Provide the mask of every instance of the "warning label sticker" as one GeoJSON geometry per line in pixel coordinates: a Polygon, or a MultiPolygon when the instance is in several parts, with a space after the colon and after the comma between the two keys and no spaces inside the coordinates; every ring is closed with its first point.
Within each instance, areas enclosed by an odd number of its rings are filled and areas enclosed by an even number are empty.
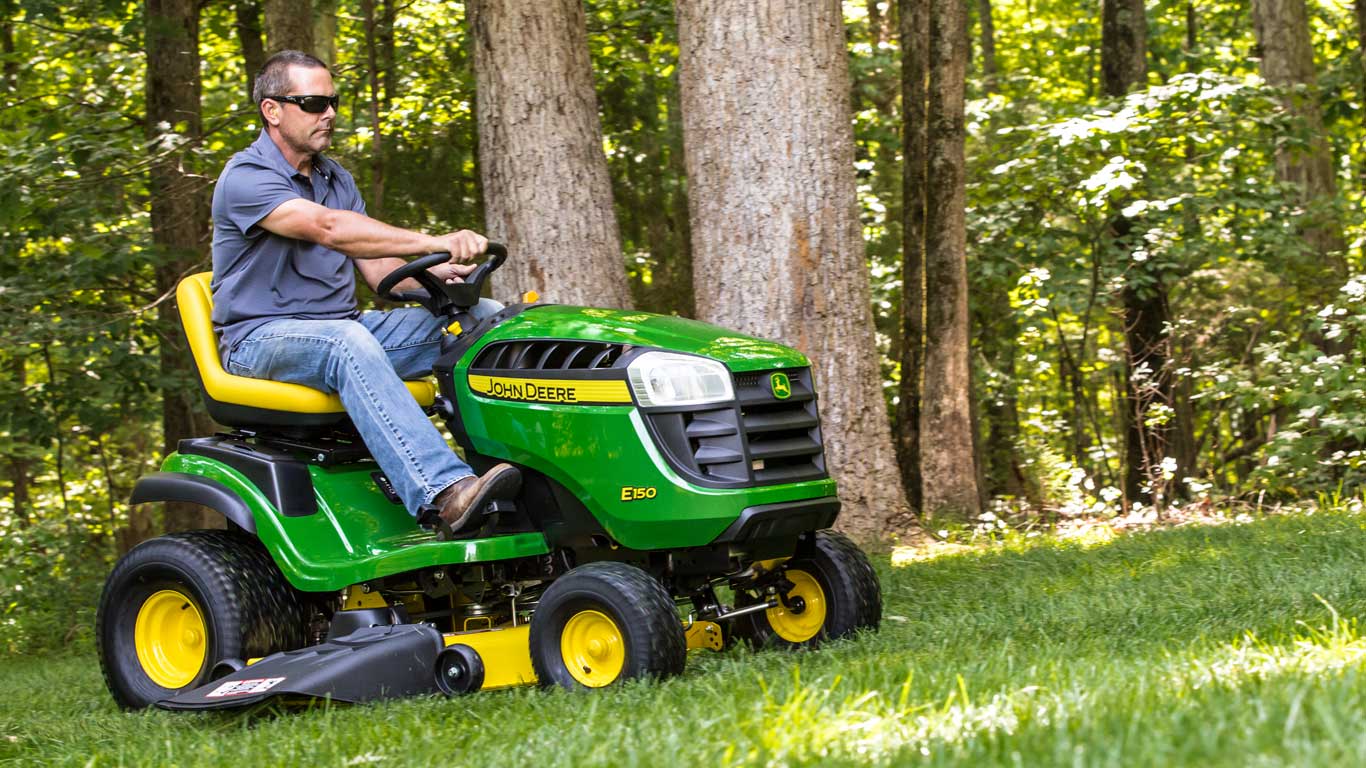
{"type": "Polygon", "coordinates": [[[284,681],[286,677],[271,677],[269,678],[249,679],[225,682],[206,695],[207,698],[220,698],[264,693],[284,681]]]}

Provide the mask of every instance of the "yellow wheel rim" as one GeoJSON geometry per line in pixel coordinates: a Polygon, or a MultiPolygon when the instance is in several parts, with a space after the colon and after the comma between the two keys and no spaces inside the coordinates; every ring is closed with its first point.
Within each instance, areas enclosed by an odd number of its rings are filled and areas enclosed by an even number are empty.
{"type": "Polygon", "coordinates": [[[138,658],[143,670],[154,683],[166,689],[178,689],[189,685],[197,676],[204,664],[206,656],[207,628],[199,608],[191,598],[179,591],[167,589],[154,593],[142,604],[136,619],[134,640],[138,658]]]}
{"type": "Polygon", "coordinates": [[[605,686],[617,680],[625,666],[626,650],[624,638],[616,623],[605,614],[596,610],[584,610],[572,616],[566,624],[561,635],[562,660],[572,677],[586,687],[597,688],[605,686]]]}
{"type": "Polygon", "coordinates": [[[793,643],[805,642],[815,637],[824,625],[827,613],[826,598],[820,585],[812,575],[803,570],[789,569],[785,577],[795,585],[787,595],[789,602],[794,598],[800,598],[804,605],[800,612],[794,612],[781,604],[766,611],[770,626],[779,637],[793,643]]]}

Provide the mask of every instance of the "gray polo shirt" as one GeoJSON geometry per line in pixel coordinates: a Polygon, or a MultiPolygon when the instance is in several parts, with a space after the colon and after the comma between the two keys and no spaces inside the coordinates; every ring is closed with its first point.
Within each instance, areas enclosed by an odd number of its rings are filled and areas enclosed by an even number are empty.
{"type": "Polygon", "coordinates": [[[284,202],[300,197],[330,208],[366,212],[353,177],[336,162],[321,155],[314,157],[312,176],[304,176],[287,163],[279,149],[263,129],[258,139],[247,149],[232,156],[219,178],[213,194],[212,288],[214,303],[212,318],[220,337],[220,349],[225,361],[233,348],[259,326],[274,319],[344,319],[358,316],[353,265],[349,257],[315,243],[283,237],[262,229],[258,223],[284,202]]]}

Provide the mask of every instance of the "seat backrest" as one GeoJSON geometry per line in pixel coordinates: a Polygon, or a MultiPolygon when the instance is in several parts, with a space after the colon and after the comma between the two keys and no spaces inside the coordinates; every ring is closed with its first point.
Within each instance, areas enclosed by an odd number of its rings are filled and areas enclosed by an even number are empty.
{"type": "MultiPolygon", "coordinates": [[[[345,410],[339,396],[298,384],[257,379],[231,374],[223,366],[212,321],[213,302],[210,271],[184,277],[177,289],[177,300],[181,319],[200,379],[210,414],[217,422],[231,426],[316,426],[336,423],[345,419],[345,410]]],[[[429,381],[407,382],[408,390],[424,408],[432,403],[436,390],[429,381]]]]}
{"type": "Polygon", "coordinates": [[[224,370],[212,321],[213,300],[211,286],[211,272],[202,272],[185,277],[177,288],[177,301],[181,319],[201,383],[210,415],[220,424],[241,427],[290,426],[318,426],[338,423],[345,419],[345,411],[338,397],[301,385],[236,376],[224,370]]]}

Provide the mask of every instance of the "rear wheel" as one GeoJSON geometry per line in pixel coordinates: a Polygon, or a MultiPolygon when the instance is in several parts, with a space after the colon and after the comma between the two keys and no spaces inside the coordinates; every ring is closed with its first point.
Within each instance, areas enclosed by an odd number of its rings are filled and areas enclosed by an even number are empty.
{"type": "MultiPolygon", "coordinates": [[[[819,531],[814,534],[814,544],[809,555],[795,557],[784,563],[786,581],[791,585],[778,605],[768,610],[737,617],[735,631],[756,646],[799,648],[815,647],[824,641],[848,636],[860,629],[877,629],[881,616],[881,590],[876,574],[863,552],[844,535],[831,531],[819,531]]],[[[737,605],[750,605],[766,597],[741,592],[737,594],[737,605]]]]}
{"type": "Polygon", "coordinates": [[[533,667],[541,683],[574,689],[603,687],[624,680],[645,677],[663,678],[683,672],[687,650],[683,628],[672,599],[659,583],[639,568],[622,563],[600,562],[579,566],[557,580],[544,592],[532,617],[529,640],[533,667]]]}
{"type": "Polygon", "coordinates": [[[303,645],[308,615],[301,595],[290,586],[259,542],[242,532],[196,531],[166,535],[140,544],[118,562],[106,583],[97,614],[97,642],[101,666],[107,685],[120,706],[130,709],[142,708],[181,691],[209,682],[220,662],[262,656],[303,645]]]}

